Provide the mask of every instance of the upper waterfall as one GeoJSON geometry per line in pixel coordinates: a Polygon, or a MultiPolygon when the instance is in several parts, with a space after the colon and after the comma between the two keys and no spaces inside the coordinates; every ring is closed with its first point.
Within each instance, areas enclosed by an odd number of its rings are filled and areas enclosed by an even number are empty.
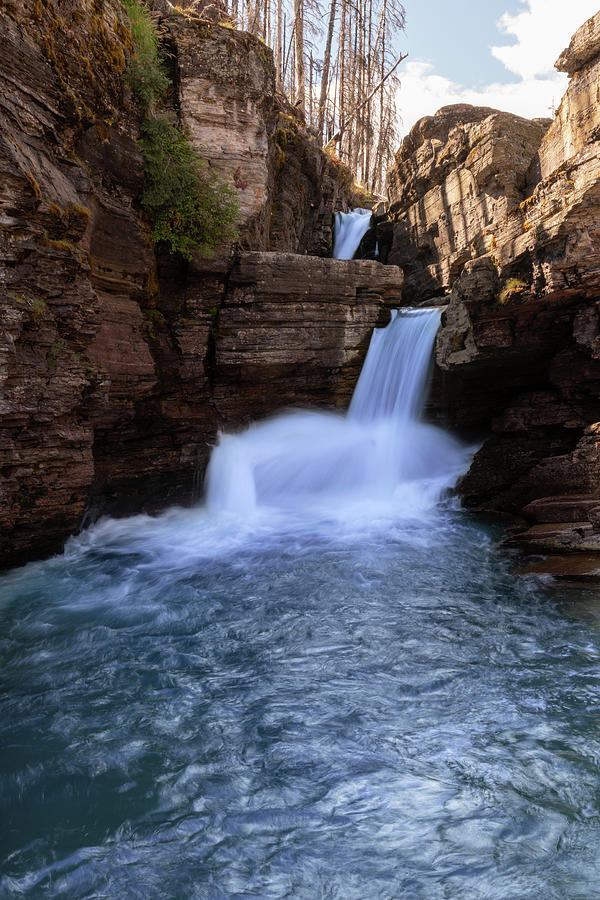
{"type": "Polygon", "coordinates": [[[335,217],[333,258],[346,260],[353,259],[363,237],[369,227],[372,213],[370,209],[358,208],[346,213],[338,212],[335,217]]]}
{"type": "Polygon", "coordinates": [[[238,435],[222,435],[212,455],[206,475],[208,507],[246,513],[260,507],[329,509],[336,515],[345,507],[388,500],[408,514],[417,514],[435,504],[444,490],[451,486],[466,463],[466,449],[445,431],[420,421],[424,402],[434,340],[440,318],[440,309],[425,310],[400,310],[385,329],[376,329],[348,413],[293,411],[253,425],[238,435]]]}

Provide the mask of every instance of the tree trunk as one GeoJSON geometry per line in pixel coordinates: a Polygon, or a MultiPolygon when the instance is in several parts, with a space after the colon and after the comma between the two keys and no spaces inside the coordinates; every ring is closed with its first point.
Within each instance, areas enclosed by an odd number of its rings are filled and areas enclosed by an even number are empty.
{"type": "Polygon", "coordinates": [[[305,85],[303,23],[303,9],[302,0],[294,0],[294,15],[295,19],[294,24],[295,72],[295,91],[294,100],[296,108],[302,117],[304,117],[306,104],[305,97],[305,85]]]}
{"type": "Polygon", "coordinates": [[[275,57],[276,79],[276,85],[279,90],[282,90],[282,16],[283,12],[282,7],[282,0],[276,0],[276,40],[275,57]]]}
{"type": "MultiPolygon", "coordinates": [[[[371,99],[395,70],[400,63],[406,58],[408,54],[401,54],[397,59],[392,67],[383,76],[376,86],[370,92],[366,99],[358,106],[353,109],[348,115],[343,124],[343,129],[341,125],[331,141],[339,141],[356,115],[371,99]]],[[[383,112],[383,96],[381,99],[381,108],[383,112]]]]}
{"type": "Polygon", "coordinates": [[[307,124],[312,128],[313,102],[313,60],[312,49],[310,53],[309,66],[309,94],[308,101],[307,124]]]}
{"type": "Polygon", "coordinates": [[[338,94],[339,98],[338,105],[338,116],[339,130],[343,127],[345,111],[345,80],[346,40],[347,5],[346,0],[342,0],[340,32],[338,51],[338,94]]]}
{"type": "Polygon", "coordinates": [[[331,50],[335,21],[336,4],[338,0],[331,0],[327,37],[324,54],[319,103],[317,129],[320,143],[323,144],[323,137],[325,117],[325,113],[329,88],[329,73],[331,58],[331,50]]]}

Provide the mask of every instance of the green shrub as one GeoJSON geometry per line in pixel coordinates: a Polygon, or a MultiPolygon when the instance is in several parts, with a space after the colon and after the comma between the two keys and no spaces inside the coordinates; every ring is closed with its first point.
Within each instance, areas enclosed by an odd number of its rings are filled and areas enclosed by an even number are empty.
{"type": "Polygon", "coordinates": [[[131,89],[138,104],[144,112],[148,112],[152,107],[164,94],[169,86],[169,80],[162,67],[160,56],[159,40],[149,11],[140,0],[123,0],[123,4],[129,15],[135,48],[125,73],[125,81],[131,89]]]}
{"type": "Polygon", "coordinates": [[[513,277],[508,279],[505,285],[496,298],[499,303],[503,305],[513,298],[521,295],[528,290],[528,286],[526,282],[518,278],[513,277]]]}
{"type": "Polygon", "coordinates": [[[159,40],[149,12],[140,0],[122,0],[130,18],[135,50],[125,76],[145,117],[141,129],[140,145],[145,163],[145,182],[140,204],[153,218],[152,240],[167,245],[172,253],[178,253],[190,260],[195,252],[209,256],[216,246],[237,237],[236,221],[239,213],[238,195],[233,185],[228,185],[218,173],[212,170],[191,145],[185,133],[165,116],[152,111],[155,105],[165,93],[169,82],[161,67],[159,40]]]}
{"type": "Polygon", "coordinates": [[[233,186],[227,185],[219,175],[212,170],[190,145],[184,133],[164,116],[146,120],[142,127],[141,146],[145,161],[145,188],[141,198],[142,207],[153,214],[154,220],[152,235],[153,241],[166,243],[172,252],[178,252],[189,260],[195,251],[207,255],[219,244],[237,237],[235,223],[238,213],[237,194],[233,186]]]}

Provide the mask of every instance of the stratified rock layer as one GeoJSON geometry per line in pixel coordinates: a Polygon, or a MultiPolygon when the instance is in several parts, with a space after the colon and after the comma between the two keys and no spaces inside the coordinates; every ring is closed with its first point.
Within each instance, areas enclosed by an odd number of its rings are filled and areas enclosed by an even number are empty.
{"type": "Polygon", "coordinates": [[[421,301],[448,291],[467,261],[495,248],[498,243],[498,230],[519,208],[526,182],[526,174],[549,122],[545,120],[530,121],[511,114],[465,105],[444,107],[438,113],[417,123],[403,142],[389,176],[390,212],[392,222],[381,229],[380,240],[386,261],[404,267],[406,276],[407,300],[421,301]]]}
{"type": "Polygon", "coordinates": [[[367,261],[347,261],[273,253],[245,253],[238,259],[230,274],[227,291],[215,329],[215,368],[213,399],[220,418],[226,426],[251,420],[283,406],[347,406],[360,372],[373,327],[385,325],[389,322],[389,308],[401,304],[402,271],[367,261]]]}
{"type": "MultiPolygon", "coordinates": [[[[434,148],[438,159],[454,154],[457,142],[466,141],[470,153],[458,157],[458,171],[446,175],[436,166],[437,185],[421,187],[421,201],[407,210],[414,210],[419,238],[432,232],[429,198],[453,196],[449,185],[463,184],[464,199],[449,204],[435,240],[430,240],[431,260],[415,262],[416,272],[407,269],[408,293],[449,291],[449,302],[437,344],[437,362],[443,373],[450,420],[457,426],[482,434],[491,429],[494,435],[485,441],[460,489],[468,505],[498,510],[552,515],[552,529],[540,521],[524,541],[529,548],[575,548],[580,533],[582,549],[595,549],[595,523],[587,521],[574,530],[570,513],[561,539],[557,538],[556,510],[574,505],[580,511],[593,509],[600,492],[600,247],[599,13],[580,29],[559,62],[574,75],[553,122],[539,141],[539,122],[528,123],[505,114],[482,117],[482,111],[442,110],[436,118],[448,122],[446,144],[434,148]],[[563,506],[542,502],[544,497],[566,496],[563,506]],[[490,145],[490,169],[484,165],[484,145],[490,145]],[[457,116],[475,120],[460,127],[453,122],[457,116]],[[496,201],[489,186],[502,184],[496,201]],[[591,501],[582,506],[581,494],[591,501]],[[451,236],[443,230],[451,222],[451,236]]],[[[409,164],[401,159],[396,168],[396,183],[409,164]]],[[[385,226],[395,235],[402,222],[385,226]]],[[[419,184],[418,172],[410,183],[419,184]]]]}
{"type": "Polygon", "coordinates": [[[163,20],[174,49],[178,87],[178,105],[183,123],[202,155],[237,187],[240,204],[240,242],[245,249],[276,250],[305,254],[332,255],[332,216],[336,210],[365,204],[364,198],[357,194],[348,173],[321,150],[314,138],[305,130],[283,96],[276,94],[272,51],[253,35],[174,11],[163,20]]]}

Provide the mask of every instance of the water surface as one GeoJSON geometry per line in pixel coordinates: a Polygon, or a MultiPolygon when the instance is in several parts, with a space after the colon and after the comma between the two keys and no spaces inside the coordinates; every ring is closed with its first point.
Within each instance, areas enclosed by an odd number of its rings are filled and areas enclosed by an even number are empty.
{"type": "Polygon", "coordinates": [[[402,315],[374,337],[348,416],[298,411],[223,438],[210,461],[207,508],[170,511],[159,517],[102,522],[70,542],[64,555],[0,577],[1,748],[2,898],[285,898],[506,900],[598,898],[600,878],[600,634],[597,620],[569,615],[569,596],[510,573],[514,562],[498,550],[494,534],[444,499],[469,457],[469,449],[419,418],[440,310],[402,315]]]}
{"type": "Polygon", "coordinates": [[[600,896],[599,678],[600,633],[594,621],[569,616],[544,584],[511,576],[513,561],[499,552],[489,531],[460,511],[443,507],[411,519],[375,502],[370,509],[310,520],[285,512],[258,513],[244,524],[198,509],[103,523],[69,544],[66,555],[7,574],[1,581],[3,870],[0,897],[215,898],[588,898],[600,896]]]}

